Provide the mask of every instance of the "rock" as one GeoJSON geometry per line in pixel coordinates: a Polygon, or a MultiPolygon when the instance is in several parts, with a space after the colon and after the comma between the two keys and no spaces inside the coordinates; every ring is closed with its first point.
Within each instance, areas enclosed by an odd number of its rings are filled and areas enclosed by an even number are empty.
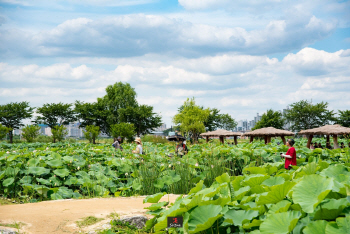
{"type": "Polygon", "coordinates": [[[125,223],[128,222],[130,226],[131,225],[134,226],[139,229],[142,229],[145,225],[146,221],[148,220],[147,217],[141,215],[130,217],[125,217],[119,220],[125,223]]]}
{"type": "Polygon", "coordinates": [[[16,234],[17,232],[10,230],[4,229],[0,229],[0,234],[16,234]]]}

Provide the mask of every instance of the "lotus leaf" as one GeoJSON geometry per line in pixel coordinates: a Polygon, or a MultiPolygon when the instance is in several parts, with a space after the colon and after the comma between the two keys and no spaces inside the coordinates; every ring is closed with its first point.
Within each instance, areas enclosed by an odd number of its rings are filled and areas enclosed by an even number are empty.
{"type": "Polygon", "coordinates": [[[69,170],[64,168],[65,169],[57,169],[53,171],[55,175],[62,177],[66,177],[70,174],[69,170]]]}
{"type": "Polygon", "coordinates": [[[286,181],[285,180],[283,177],[276,177],[278,176],[269,178],[261,183],[263,184],[261,185],[272,186],[282,184],[286,181]]]}
{"type": "Polygon", "coordinates": [[[340,217],[336,219],[336,222],[329,222],[326,227],[325,233],[328,234],[349,234],[350,232],[350,216],[348,216],[344,218],[342,217],[340,217]]]}
{"type": "Polygon", "coordinates": [[[283,200],[288,193],[295,184],[296,183],[292,182],[286,181],[285,183],[278,185],[273,186],[271,187],[271,191],[266,194],[267,195],[262,195],[260,196],[258,202],[257,200],[257,204],[261,205],[266,204],[275,204],[283,200]]]}
{"type": "Polygon", "coordinates": [[[259,213],[258,211],[248,210],[230,210],[224,214],[225,222],[226,222],[234,224],[236,226],[241,226],[245,223],[249,223],[250,221],[251,220],[259,215],[259,213]]]}
{"type": "Polygon", "coordinates": [[[43,167],[28,167],[28,173],[33,174],[38,176],[43,175],[50,173],[50,170],[43,167]]]}
{"type": "Polygon", "coordinates": [[[259,185],[267,179],[271,177],[268,175],[263,175],[257,174],[255,175],[248,176],[240,183],[244,186],[248,186],[253,187],[257,185],[259,185]]]}
{"type": "Polygon", "coordinates": [[[167,193],[163,192],[165,193],[159,193],[152,195],[146,197],[143,201],[143,203],[158,203],[158,201],[167,193]]]}
{"type": "Polygon", "coordinates": [[[330,166],[322,171],[322,172],[319,174],[324,176],[336,178],[338,175],[342,174],[346,175],[350,175],[350,173],[345,166],[341,165],[332,165],[330,166]]]}
{"type": "Polygon", "coordinates": [[[5,179],[2,184],[3,184],[3,186],[7,187],[14,183],[14,181],[15,181],[13,177],[12,177],[5,179]]]}
{"type": "Polygon", "coordinates": [[[325,231],[327,225],[327,221],[321,220],[316,220],[318,221],[311,222],[303,229],[303,233],[306,234],[323,234],[327,233],[325,231]]]}
{"type": "Polygon", "coordinates": [[[291,232],[293,230],[297,223],[301,215],[301,213],[297,211],[287,211],[289,212],[277,213],[272,214],[266,218],[260,226],[260,232],[263,234],[287,234],[291,232]]]}
{"type": "Polygon", "coordinates": [[[291,202],[290,202],[286,200],[283,200],[271,206],[268,212],[268,214],[279,213],[285,212],[288,211],[289,207],[291,206],[291,202]]]}
{"type": "Polygon", "coordinates": [[[170,203],[168,202],[167,202],[163,201],[165,202],[161,202],[154,204],[150,205],[152,206],[146,207],[143,209],[148,209],[154,211],[155,211],[162,208],[163,207],[168,205],[170,203]]]}
{"type": "Polygon", "coordinates": [[[48,181],[44,179],[40,178],[36,178],[36,181],[42,184],[47,185],[49,185],[52,184],[48,181]]]}
{"type": "Polygon", "coordinates": [[[226,182],[230,182],[230,176],[226,173],[222,174],[222,175],[218,177],[217,176],[215,180],[219,183],[221,184],[222,183],[226,182]]]}
{"type": "Polygon", "coordinates": [[[335,220],[342,212],[344,208],[349,206],[350,204],[350,202],[345,198],[341,198],[343,199],[335,200],[337,199],[332,199],[324,203],[321,203],[316,209],[314,215],[314,220],[335,220]]]}
{"type": "Polygon", "coordinates": [[[203,206],[200,206],[194,209],[190,214],[186,225],[188,229],[189,233],[196,233],[207,229],[211,227],[217,219],[221,218],[222,216],[223,215],[219,213],[222,211],[222,207],[218,205],[207,205],[203,206]]]}
{"type": "Polygon", "coordinates": [[[188,194],[188,195],[199,192],[201,189],[202,191],[204,181],[202,180],[198,183],[197,183],[195,187],[191,189],[189,193],[188,194]]]}

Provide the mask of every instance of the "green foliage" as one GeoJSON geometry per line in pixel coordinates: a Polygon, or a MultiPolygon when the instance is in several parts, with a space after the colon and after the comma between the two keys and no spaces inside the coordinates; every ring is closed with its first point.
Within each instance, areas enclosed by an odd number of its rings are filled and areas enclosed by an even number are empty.
{"type": "Polygon", "coordinates": [[[350,127],[350,110],[345,110],[343,111],[339,110],[338,113],[339,113],[339,117],[335,118],[335,123],[338,124],[339,124],[345,127],[350,127]]]}
{"type": "Polygon", "coordinates": [[[5,126],[3,126],[0,122],[0,140],[4,138],[11,130],[12,132],[12,129],[5,126]]]}
{"type": "Polygon", "coordinates": [[[33,142],[36,137],[39,136],[40,132],[38,131],[41,129],[40,126],[34,125],[27,125],[26,127],[22,128],[22,137],[28,142],[33,142]]]}
{"type": "Polygon", "coordinates": [[[53,130],[55,126],[60,125],[66,125],[76,120],[75,113],[73,109],[72,108],[72,104],[66,104],[59,102],[61,103],[57,103],[45,104],[41,107],[37,108],[36,112],[42,116],[37,116],[36,120],[35,121],[36,123],[40,123],[48,125],[53,130]]]}
{"type": "Polygon", "coordinates": [[[87,125],[85,129],[84,134],[85,138],[89,140],[89,142],[95,144],[96,142],[95,143],[96,138],[100,133],[100,127],[98,126],[91,125],[87,125]]]}
{"type": "Polygon", "coordinates": [[[129,123],[121,123],[117,124],[111,125],[111,130],[110,128],[111,135],[115,138],[119,137],[118,136],[122,137],[122,139],[126,138],[130,141],[132,141],[135,134],[135,128],[133,124],[129,123]]]}
{"type": "Polygon", "coordinates": [[[68,133],[68,131],[66,127],[62,126],[54,126],[51,130],[53,138],[53,143],[55,143],[57,139],[57,141],[62,141],[64,138],[68,133]]]}
{"type": "Polygon", "coordinates": [[[314,104],[306,100],[301,100],[301,101],[291,104],[291,109],[286,112],[285,117],[289,123],[291,121],[291,129],[294,131],[298,131],[306,129],[310,129],[326,125],[330,123],[334,119],[334,115],[333,111],[328,111],[328,102],[322,102],[314,104]]]}
{"type": "MultiPolygon", "coordinates": [[[[33,113],[34,108],[30,107],[28,102],[13,102],[4,105],[0,105],[0,123],[4,126],[10,129],[18,129],[22,126],[25,126],[22,122],[22,120],[29,118],[31,118],[33,113]]],[[[9,131],[10,143],[13,143],[13,135],[12,131],[9,131]]]]}
{"type": "Polygon", "coordinates": [[[205,128],[204,123],[207,119],[210,113],[210,110],[208,109],[203,110],[203,109],[195,104],[195,100],[193,97],[192,99],[188,99],[186,100],[180,113],[176,114],[173,118],[174,123],[179,125],[181,132],[189,134],[195,141],[197,141],[200,133],[205,132],[205,128]]]}
{"type": "Polygon", "coordinates": [[[266,113],[263,114],[260,121],[258,121],[252,130],[254,130],[267,127],[273,127],[279,129],[283,129],[284,123],[284,119],[282,118],[282,114],[278,111],[273,111],[272,109],[268,109],[266,113]]]}
{"type": "Polygon", "coordinates": [[[237,122],[228,114],[221,114],[219,115],[218,124],[218,128],[224,129],[230,131],[235,130],[233,129],[237,126],[237,122]]]}
{"type": "Polygon", "coordinates": [[[79,221],[76,221],[77,224],[79,228],[92,225],[103,220],[103,218],[97,218],[93,216],[89,216],[87,217],[81,219],[83,220],[79,221]]]}

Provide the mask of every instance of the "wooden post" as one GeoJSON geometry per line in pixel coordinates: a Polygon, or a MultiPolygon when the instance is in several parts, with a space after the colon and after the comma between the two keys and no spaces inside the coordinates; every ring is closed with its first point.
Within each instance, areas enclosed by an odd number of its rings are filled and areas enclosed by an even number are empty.
{"type": "Polygon", "coordinates": [[[219,136],[219,140],[221,144],[222,143],[223,145],[224,141],[223,136],[219,136]]]}
{"type": "Polygon", "coordinates": [[[334,136],[333,134],[333,141],[334,149],[340,148],[339,147],[336,133],[334,136]]]}
{"type": "Polygon", "coordinates": [[[209,136],[206,136],[206,141],[208,144],[209,140],[209,136]]]}
{"type": "Polygon", "coordinates": [[[265,144],[267,144],[268,138],[267,134],[265,137],[265,144]]]}
{"type": "Polygon", "coordinates": [[[326,142],[329,142],[330,144],[330,135],[326,135],[326,142]]]}
{"type": "Polygon", "coordinates": [[[254,139],[254,137],[252,136],[250,136],[250,143],[252,143],[254,139]]]}
{"type": "Polygon", "coordinates": [[[284,145],[286,145],[286,141],[284,136],[281,136],[281,138],[283,142],[284,145]]]}
{"type": "Polygon", "coordinates": [[[267,141],[267,143],[271,143],[271,136],[268,136],[267,141]]]}
{"type": "Polygon", "coordinates": [[[237,136],[234,136],[234,142],[236,146],[237,144],[237,136]]]}
{"type": "Polygon", "coordinates": [[[307,144],[307,148],[310,148],[311,143],[313,136],[314,135],[309,135],[307,144]]]}

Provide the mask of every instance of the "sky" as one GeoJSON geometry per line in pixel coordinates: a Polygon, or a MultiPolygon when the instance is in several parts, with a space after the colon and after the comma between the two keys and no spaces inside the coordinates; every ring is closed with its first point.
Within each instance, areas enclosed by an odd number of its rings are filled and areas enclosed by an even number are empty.
{"type": "Polygon", "coordinates": [[[39,107],[45,103],[73,103],[77,100],[94,103],[97,97],[104,96],[106,87],[120,81],[130,83],[136,90],[138,103],[154,106],[154,111],[162,116],[163,122],[170,126],[179,106],[188,98],[195,97],[197,104],[205,107],[216,108],[238,120],[251,120],[258,113],[262,114],[268,109],[280,110],[297,101],[308,100],[314,103],[324,101],[329,103],[329,108],[336,111],[350,109],[350,1],[322,0],[264,0],[122,0],[66,0],[48,1],[0,0],[0,105],[12,102],[29,101],[31,106],[39,107]]]}

